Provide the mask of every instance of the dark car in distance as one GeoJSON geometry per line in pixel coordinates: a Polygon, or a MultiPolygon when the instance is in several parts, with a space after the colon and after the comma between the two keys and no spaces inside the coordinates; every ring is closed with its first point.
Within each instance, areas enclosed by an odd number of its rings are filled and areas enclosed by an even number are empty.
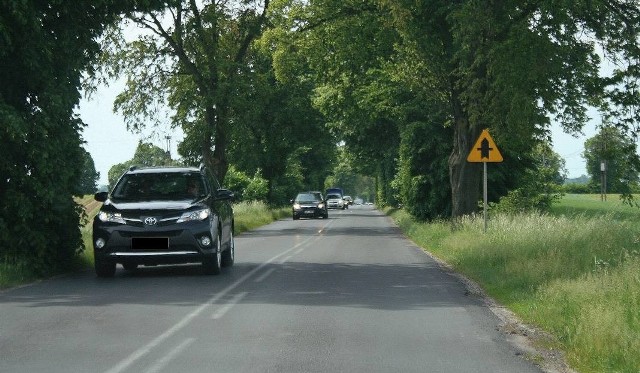
{"type": "Polygon", "coordinates": [[[328,218],[328,213],[327,206],[320,192],[300,192],[292,201],[292,212],[293,220],[297,220],[303,217],[306,218],[328,218]]]}
{"type": "Polygon", "coordinates": [[[233,265],[235,253],[233,230],[234,221],[231,203],[234,195],[231,191],[221,188],[215,177],[203,167],[165,167],[137,168],[133,167],[124,173],[110,192],[97,192],[94,199],[104,203],[93,222],[93,242],[96,274],[100,277],[112,277],[115,273],[116,264],[120,264],[127,270],[135,270],[139,265],[152,266],[166,264],[201,263],[205,274],[219,274],[222,268],[233,265]]]}

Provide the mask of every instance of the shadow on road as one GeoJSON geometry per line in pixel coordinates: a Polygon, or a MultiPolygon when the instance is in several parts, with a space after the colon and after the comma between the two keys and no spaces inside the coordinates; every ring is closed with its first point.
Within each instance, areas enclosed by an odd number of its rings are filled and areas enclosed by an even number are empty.
{"type": "MultiPolygon", "coordinates": [[[[455,278],[443,272],[434,265],[368,265],[339,263],[331,264],[287,262],[283,264],[270,264],[239,285],[236,290],[250,293],[242,303],[314,306],[329,306],[400,310],[469,305],[478,301],[464,296],[465,288],[455,278]],[[267,271],[271,272],[267,279],[259,283],[255,282],[256,278],[267,271]]],[[[204,276],[197,265],[146,267],[130,272],[119,269],[114,279],[97,279],[91,271],[10,291],[0,294],[0,304],[13,303],[23,307],[76,307],[119,304],[146,305],[175,305],[189,307],[200,305],[261,264],[257,263],[240,263],[217,276],[204,276]]],[[[225,303],[224,297],[218,302],[225,303]]]]}

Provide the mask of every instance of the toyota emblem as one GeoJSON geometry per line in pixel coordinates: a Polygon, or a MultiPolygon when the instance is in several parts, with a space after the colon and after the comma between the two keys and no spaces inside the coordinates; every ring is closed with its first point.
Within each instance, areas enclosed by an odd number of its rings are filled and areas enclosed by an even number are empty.
{"type": "Polygon", "coordinates": [[[144,219],[144,223],[147,225],[156,225],[158,221],[157,220],[155,217],[148,217],[144,219]]]}

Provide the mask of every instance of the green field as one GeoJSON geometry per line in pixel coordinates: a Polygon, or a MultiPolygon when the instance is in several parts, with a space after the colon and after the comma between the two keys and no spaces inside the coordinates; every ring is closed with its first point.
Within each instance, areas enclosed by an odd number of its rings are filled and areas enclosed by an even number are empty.
{"type": "Polygon", "coordinates": [[[555,206],[551,214],[530,214],[490,216],[488,232],[483,234],[483,218],[467,218],[453,231],[450,223],[416,223],[403,211],[394,211],[390,213],[400,226],[414,241],[481,285],[489,295],[513,311],[525,321],[551,333],[555,338],[551,346],[565,351],[570,364],[580,372],[619,372],[638,373],[640,369],[640,242],[640,209],[622,204],[617,196],[608,195],[608,201],[601,203],[599,195],[567,195],[555,206]]]}

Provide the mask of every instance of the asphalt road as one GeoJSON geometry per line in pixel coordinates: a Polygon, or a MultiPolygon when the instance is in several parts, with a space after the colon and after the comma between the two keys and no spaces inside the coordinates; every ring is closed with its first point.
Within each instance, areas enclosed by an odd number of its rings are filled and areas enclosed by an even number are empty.
{"type": "Polygon", "coordinates": [[[282,220],[257,230],[236,237],[236,264],[218,276],[204,276],[198,266],[149,267],[131,273],[119,268],[114,279],[99,279],[90,271],[49,280],[0,293],[0,372],[401,372],[541,372],[537,367],[523,359],[497,328],[499,321],[477,298],[465,296],[465,288],[456,278],[440,270],[437,264],[403,236],[387,217],[367,206],[357,206],[345,211],[330,211],[329,220],[282,220]]]}

